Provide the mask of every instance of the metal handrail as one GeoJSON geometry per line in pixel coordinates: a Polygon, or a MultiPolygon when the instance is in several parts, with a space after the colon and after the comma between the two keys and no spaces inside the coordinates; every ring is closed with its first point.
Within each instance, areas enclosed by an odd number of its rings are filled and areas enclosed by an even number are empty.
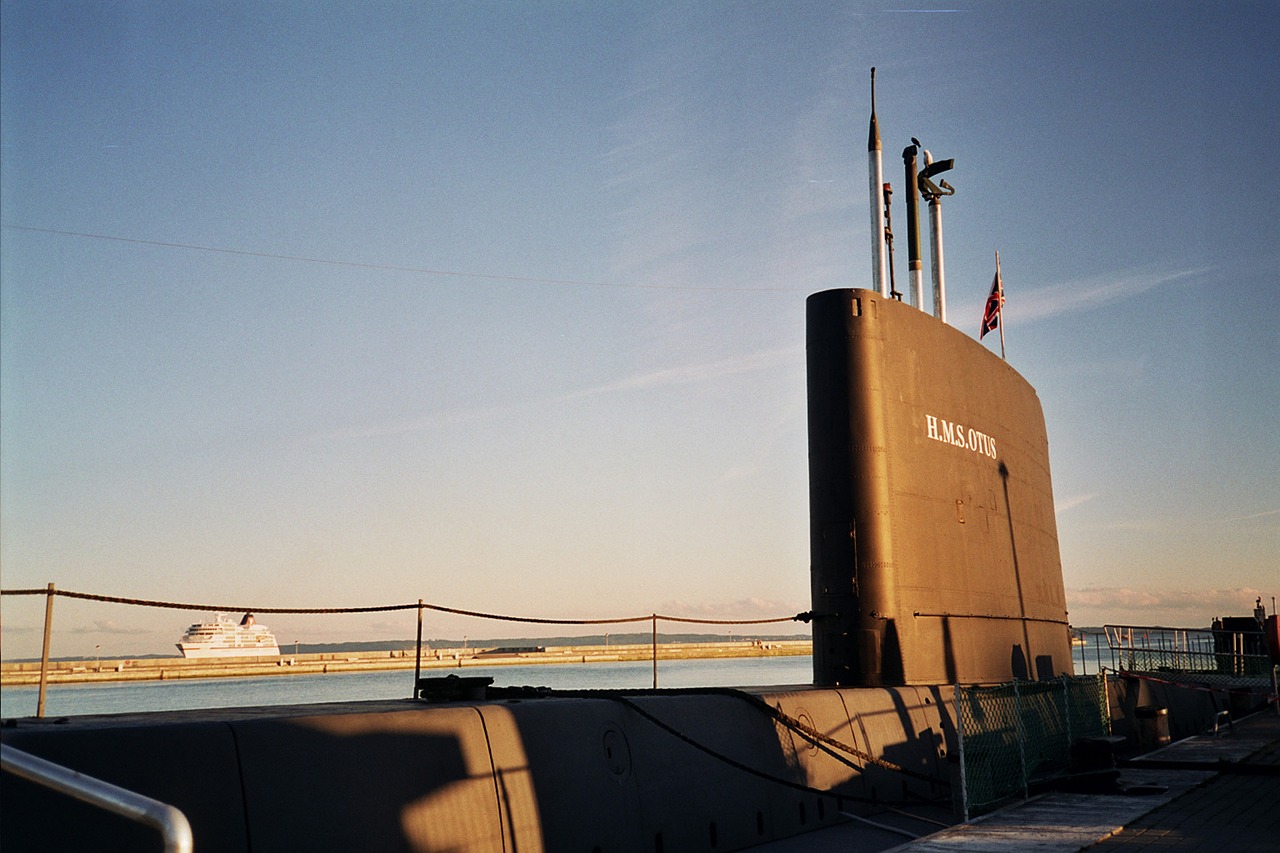
{"type": "Polygon", "coordinates": [[[1221,677],[1251,681],[1265,676],[1271,666],[1269,658],[1262,647],[1263,633],[1209,628],[1197,629],[1108,624],[1103,628],[1112,660],[1112,667],[1118,671],[1169,671],[1199,676],[1221,677]]]}
{"type": "Polygon", "coordinates": [[[193,837],[189,822],[180,809],[33,755],[6,744],[0,744],[0,768],[17,776],[156,829],[163,837],[165,853],[193,853],[193,837]]]}

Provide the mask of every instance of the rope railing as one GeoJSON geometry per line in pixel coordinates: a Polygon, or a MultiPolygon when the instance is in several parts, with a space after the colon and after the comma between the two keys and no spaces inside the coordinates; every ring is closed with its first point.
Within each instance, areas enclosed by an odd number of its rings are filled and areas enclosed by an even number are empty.
{"type": "Polygon", "coordinates": [[[412,603],[330,608],[308,608],[215,604],[165,601],[113,596],[57,589],[55,584],[51,583],[45,588],[0,589],[0,596],[46,596],[46,609],[37,711],[38,718],[44,714],[51,640],[53,600],[57,597],[97,602],[178,610],[307,615],[371,613],[416,610],[418,623],[415,665],[415,694],[421,670],[422,642],[422,615],[424,610],[476,618],[515,623],[553,625],[607,625],[650,622],[654,689],[658,687],[658,641],[657,626],[659,621],[684,624],[721,625],[759,625],[798,621],[808,623],[813,615],[807,612],[794,615],[756,619],[712,619],[676,616],[654,613],[644,615],[589,619],[572,619],[507,615],[452,607],[429,603],[422,599],[412,603]]]}
{"type": "Polygon", "coordinates": [[[652,613],[643,615],[590,619],[571,619],[506,615],[451,607],[425,602],[354,607],[322,608],[273,607],[239,604],[233,605],[163,601],[102,595],[57,589],[32,588],[28,589],[0,589],[0,596],[51,595],[73,599],[178,610],[308,615],[367,613],[423,609],[457,615],[501,621],[538,624],[589,625],[620,624],[646,622],[656,619],[660,621],[689,624],[730,625],[756,625],[808,620],[808,614],[757,619],[708,619],[652,613]]]}

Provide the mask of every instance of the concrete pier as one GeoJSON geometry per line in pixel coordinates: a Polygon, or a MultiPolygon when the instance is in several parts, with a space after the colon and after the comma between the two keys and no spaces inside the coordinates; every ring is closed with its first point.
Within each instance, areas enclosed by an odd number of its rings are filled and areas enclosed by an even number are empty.
{"type": "MultiPolygon", "coordinates": [[[[252,658],[153,658],[50,661],[48,684],[141,681],[201,678],[304,675],[408,669],[415,667],[415,653],[412,649],[402,650],[288,655],[252,658]]],[[[431,670],[522,665],[652,660],[653,647],[647,644],[617,645],[552,646],[540,651],[504,651],[500,649],[473,648],[423,649],[422,670],[431,670]]],[[[658,660],[734,658],[803,655],[812,653],[810,639],[779,641],[744,641],[709,643],[659,643],[658,660]]],[[[38,685],[41,667],[39,661],[0,664],[0,686],[38,685]]]]}

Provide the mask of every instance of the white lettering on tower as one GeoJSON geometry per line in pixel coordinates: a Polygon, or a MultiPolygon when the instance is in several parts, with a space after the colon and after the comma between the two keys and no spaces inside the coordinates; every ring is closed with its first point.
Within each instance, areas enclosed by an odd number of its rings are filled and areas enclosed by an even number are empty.
{"type": "Polygon", "coordinates": [[[952,422],[933,415],[926,415],[926,434],[928,438],[992,458],[997,458],[996,441],[989,435],[957,422],[952,422]]]}

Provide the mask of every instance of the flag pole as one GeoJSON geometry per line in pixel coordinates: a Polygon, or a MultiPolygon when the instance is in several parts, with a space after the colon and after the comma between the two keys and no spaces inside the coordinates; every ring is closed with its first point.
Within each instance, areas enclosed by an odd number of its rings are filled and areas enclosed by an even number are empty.
{"type": "Polygon", "coordinates": [[[998,314],[998,323],[1000,334],[1002,360],[1007,360],[1005,349],[1005,337],[1004,332],[1005,322],[1003,316],[1003,306],[1004,302],[1003,283],[1000,270],[1000,261],[998,249],[995,253],[997,270],[996,275],[999,289],[997,310],[998,314]]]}

